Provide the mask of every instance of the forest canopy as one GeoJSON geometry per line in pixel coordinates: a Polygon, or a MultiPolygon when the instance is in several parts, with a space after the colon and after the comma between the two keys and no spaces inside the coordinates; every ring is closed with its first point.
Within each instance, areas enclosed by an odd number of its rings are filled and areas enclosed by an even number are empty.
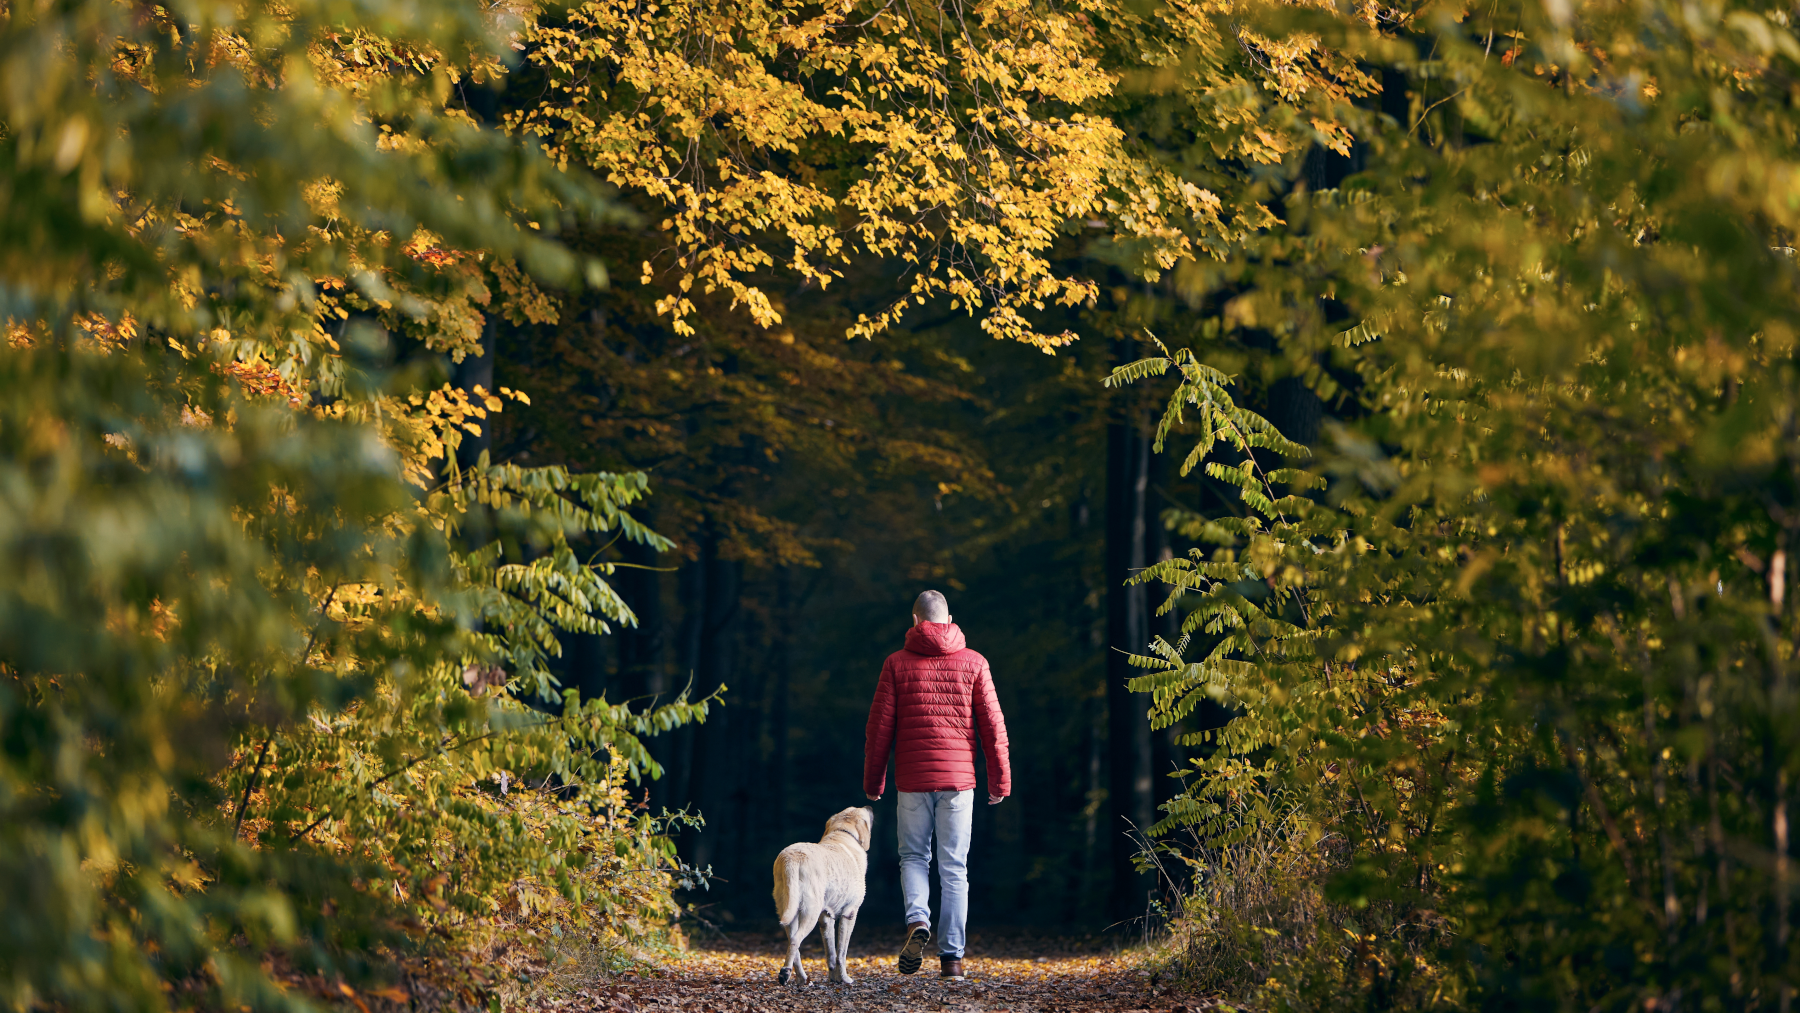
{"type": "MultiPolygon", "coordinates": [[[[0,386],[0,996],[14,1009],[314,1008],[323,1001],[498,1008],[518,990],[495,968],[505,934],[583,938],[617,959],[679,941],[713,872],[742,882],[843,790],[824,774],[862,744],[830,735],[866,704],[871,603],[937,581],[986,614],[1002,697],[1021,734],[1020,803],[977,829],[1016,846],[985,902],[1102,923],[1148,910],[1170,933],[1159,975],[1258,1008],[1788,1008],[1797,979],[1790,813],[1797,768],[1790,537],[1800,525],[1796,397],[1796,42],[1788,9],[1751,3],[1335,4],[1270,0],[875,2],[129,4],[75,0],[8,7],[0,31],[0,296],[7,317],[0,386]]],[[[766,917],[766,895],[725,884],[715,914],[766,917]]]]}

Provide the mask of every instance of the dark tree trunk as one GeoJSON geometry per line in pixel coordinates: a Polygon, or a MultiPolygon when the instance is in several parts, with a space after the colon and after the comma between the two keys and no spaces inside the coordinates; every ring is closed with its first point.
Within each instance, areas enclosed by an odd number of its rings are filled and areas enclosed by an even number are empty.
{"type": "MultiPolygon", "coordinates": [[[[575,688],[583,701],[596,699],[610,691],[614,702],[621,696],[621,684],[609,678],[609,638],[624,634],[626,629],[608,619],[610,634],[563,634],[560,638],[564,644],[565,656],[560,675],[565,688],[575,688]]],[[[589,310],[592,340],[597,343],[605,341],[607,334],[603,309],[597,306],[589,310]]],[[[481,87],[468,90],[470,105],[486,108],[494,102],[496,94],[492,88],[481,87]]],[[[601,532],[596,534],[584,556],[613,539],[613,533],[601,532]]],[[[479,382],[490,391],[494,389],[495,377],[490,363],[484,379],[471,378],[471,383],[479,382]]],[[[616,575],[608,581],[617,589],[623,587],[627,579],[616,575]]],[[[495,314],[490,313],[487,320],[490,331],[495,325],[495,314]]],[[[493,349],[494,342],[486,342],[483,351],[493,349]]]]}
{"type": "Polygon", "coordinates": [[[1138,848],[1130,834],[1152,822],[1151,738],[1144,697],[1131,694],[1125,683],[1139,673],[1127,663],[1126,654],[1143,652],[1149,636],[1146,587],[1125,585],[1126,579],[1146,565],[1147,547],[1146,501],[1148,492],[1150,448],[1137,408],[1122,409],[1120,420],[1108,426],[1106,568],[1108,611],[1106,669],[1110,818],[1101,830],[1111,841],[1112,888],[1111,913],[1115,920],[1142,914],[1149,879],[1137,873],[1131,862],[1138,848]]]}
{"type": "Polygon", "coordinates": [[[1110,900],[1112,875],[1110,851],[1102,851],[1099,830],[1102,823],[1111,822],[1107,807],[1098,804],[1106,795],[1103,776],[1106,735],[1106,701],[1103,696],[1086,700],[1088,724],[1085,805],[1083,864],[1077,910],[1072,913],[1072,920],[1078,922],[1090,920],[1095,913],[1112,910],[1110,900]]]}
{"type": "MultiPolygon", "coordinates": [[[[1162,521],[1163,512],[1176,505],[1167,495],[1173,470],[1167,455],[1153,455],[1150,464],[1150,495],[1146,496],[1147,518],[1152,558],[1156,561],[1169,560],[1173,554],[1170,533],[1162,521]]],[[[1176,740],[1182,730],[1178,726],[1152,731],[1152,804],[1157,807],[1165,803],[1180,790],[1179,782],[1169,776],[1176,767],[1181,757],[1181,750],[1176,740]]],[[[1177,607],[1160,616],[1154,614],[1169,598],[1169,589],[1159,585],[1150,587],[1148,597],[1152,614],[1149,621],[1152,633],[1172,645],[1178,644],[1180,636],[1181,612],[1177,607]]],[[[1155,818],[1161,818],[1161,811],[1155,811],[1155,818]]]]}
{"type": "Polygon", "coordinates": [[[558,636],[564,647],[564,659],[560,677],[564,687],[577,690],[582,701],[598,698],[607,692],[609,685],[604,635],[592,634],[565,633],[558,636]]]}
{"type": "MultiPolygon", "coordinates": [[[[459,389],[472,392],[477,385],[489,393],[495,389],[495,377],[497,334],[496,316],[489,313],[484,324],[481,355],[467,356],[461,363],[455,364],[452,373],[452,384],[459,389]]],[[[472,466],[483,453],[492,448],[492,420],[479,420],[480,435],[465,433],[457,452],[458,465],[465,468],[472,466]]]]}
{"type": "MultiPolygon", "coordinates": [[[[712,603],[709,593],[711,570],[709,559],[716,549],[714,535],[706,529],[699,538],[699,558],[680,566],[677,597],[682,609],[677,656],[677,674],[671,689],[677,691],[691,682],[697,691],[700,686],[699,673],[707,647],[705,632],[712,619],[709,613],[712,603]]],[[[704,734],[699,727],[688,725],[666,733],[670,755],[667,790],[674,807],[696,801],[693,789],[693,771],[696,735],[704,734]]]]}
{"type": "MultiPolygon", "coordinates": [[[[637,616],[637,626],[619,629],[617,639],[618,661],[617,678],[619,699],[632,700],[636,709],[667,702],[668,689],[665,678],[666,633],[662,591],[662,574],[656,570],[642,568],[661,566],[656,552],[640,543],[620,542],[623,561],[632,565],[616,571],[618,591],[637,616]]],[[[668,758],[667,736],[647,739],[646,744],[653,758],[666,765],[668,758]]],[[[666,790],[657,789],[651,794],[659,802],[669,801],[666,790]]]]}
{"type": "Polygon", "coordinates": [[[776,605],[771,642],[771,679],[764,714],[770,747],[766,777],[759,779],[758,791],[762,792],[765,840],[784,843],[787,839],[787,800],[789,796],[789,711],[790,671],[793,664],[793,631],[797,618],[797,608],[790,569],[783,567],[776,574],[776,605]]]}
{"type": "MultiPolygon", "coordinates": [[[[497,343],[497,325],[494,317],[489,314],[484,326],[481,355],[467,357],[452,370],[452,384],[461,390],[470,391],[478,385],[488,390],[493,390],[497,343]]],[[[471,502],[462,520],[461,539],[464,549],[471,551],[491,542],[495,528],[489,507],[479,502],[471,502]]],[[[463,439],[456,453],[456,465],[461,468],[471,467],[492,446],[492,428],[484,419],[479,436],[463,432],[463,439]]],[[[476,631],[483,630],[485,616],[476,615],[471,624],[476,631]]],[[[447,462],[443,471],[447,480],[452,470],[447,462]]]]}
{"type": "Polygon", "coordinates": [[[761,803],[770,774],[763,762],[762,743],[766,730],[764,722],[764,686],[767,680],[766,658],[749,658],[749,645],[758,639],[747,609],[733,624],[734,650],[744,655],[733,667],[728,698],[733,711],[729,723],[728,751],[725,762],[726,777],[722,786],[727,809],[719,815],[729,820],[730,834],[714,832],[712,861],[719,865],[719,873],[735,883],[750,883],[764,852],[757,848],[757,815],[764,809],[761,803]],[[736,843],[719,856],[718,849],[727,841],[736,843]]]}
{"type": "MultiPolygon", "coordinates": [[[[695,697],[701,697],[731,686],[735,671],[742,562],[718,557],[718,540],[709,536],[703,547],[701,564],[706,570],[705,621],[702,631],[695,697]]],[[[711,711],[706,724],[693,729],[692,796],[701,812],[724,823],[740,772],[731,764],[733,708],[728,706],[711,711]]],[[[700,834],[695,842],[694,863],[703,867],[712,862],[721,834],[700,834]]]]}
{"type": "Polygon", "coordinates": [[[1309,447],[1315,447],[1319,439],[1323,418],[1323,405],[1318,396],[1297,377],[1286,377],[1272,385],[1269,396],[1269,420],[1286,438],[1309,447]]]}

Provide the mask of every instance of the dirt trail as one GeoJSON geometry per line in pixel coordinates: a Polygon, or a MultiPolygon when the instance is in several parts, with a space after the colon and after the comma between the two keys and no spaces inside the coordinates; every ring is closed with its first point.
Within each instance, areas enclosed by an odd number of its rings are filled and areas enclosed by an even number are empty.
{"type": "Polygon", "coordinates": [[[938,979],[933,958],[918,975],[899,975],[887,936],[899,933],[858,932],[852,944],[849,968],[854,984],[829,984],[820,945],[815,937],[803,953],[812,984],[804,987],[777,984],[782,947],[775,937],[741,935],[697,943],[690,953],[655,970],[620,976],[591,996],[602,1010],[615,1009],[622,1013],[663,1013],[672,1009],[702,1013],[860,1013],[864,1011],[943,1011],[947,1013],[1087,1013],[1138,1011],[1186,1013],[1223,1008],[1203,999],[1158,994],[1147,978],[1127,962],[1089,941],[1023,936],[972,937],[965,962],[968,978],[961,981],[938,979]]]}

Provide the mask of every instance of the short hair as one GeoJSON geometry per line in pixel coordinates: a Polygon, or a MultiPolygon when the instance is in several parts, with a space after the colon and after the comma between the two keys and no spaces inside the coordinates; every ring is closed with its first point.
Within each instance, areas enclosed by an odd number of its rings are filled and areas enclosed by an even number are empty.
{"type": "Polygon", "coordinates": [[[951,618],[945,595],[935,590],[927,590],[919,593],[912,610],[913,615],[927,622],[946,622],[951,618]]]}

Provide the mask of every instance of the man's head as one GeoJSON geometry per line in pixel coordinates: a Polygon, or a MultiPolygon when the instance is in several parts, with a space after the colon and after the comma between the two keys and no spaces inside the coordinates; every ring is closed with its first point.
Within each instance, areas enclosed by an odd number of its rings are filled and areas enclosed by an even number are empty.
{"type": "Polygon", "coordinates": [[[921,622],[950,623],[951,617],[945,597],[937,590],[926,590],[917,597],[912,611],[915,626],[921,622]]]}

